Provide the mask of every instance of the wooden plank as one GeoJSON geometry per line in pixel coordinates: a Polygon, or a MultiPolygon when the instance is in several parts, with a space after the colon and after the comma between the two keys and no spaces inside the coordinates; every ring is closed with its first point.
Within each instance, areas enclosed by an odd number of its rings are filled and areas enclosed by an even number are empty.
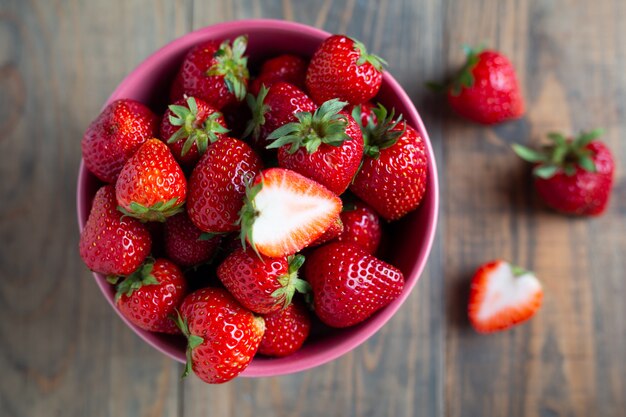
{"type": "Polygon", "coordinates": [[[0,363],[4,372],[0,382],[0,415],[8,417],[37,416],[106,416],[110,415],[173,416],[178,413],[178,366],[150,348],[123,325],[103,298],[77,254],[78,236],[75,213],[75,188],[82,133],[118,82],[147,55],[165,43],[189,30],[183,2],[91,2],[59,1],[26,2],[7,0],[0,5],[0,174],[0,197],[0,239],[3,243],[0,255],[0,363]]]}

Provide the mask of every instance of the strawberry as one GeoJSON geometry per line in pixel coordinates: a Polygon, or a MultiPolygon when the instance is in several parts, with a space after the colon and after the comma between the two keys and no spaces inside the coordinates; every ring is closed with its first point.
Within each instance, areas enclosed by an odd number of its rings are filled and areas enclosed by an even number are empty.
{"type": "Polygon", "coordinates": [[[125,164],[116,183],[116,198],[121,211],[125,214],[146,221],[164,221],[168,217],[180,212],[185,201],[187,186],[185,177],[180,167],[166,145],[158,139],[149,139],[139,149],[125,164]]]}
{"type": "Polygon", "coordinates": [[[603,143],[595,139],[603,133],[600,129],[586,133],[582,133],[575,138],[566,139],[562,134],[552,133],[548,135],[554,144],[544,146],[539,152],[516,144],[512,147],[518,155],[524,159],[535,164],[533,172],[535,178],[534,183],[537,192],[547,205],[555,210],[566,214],[588,216],[596,216],[601,214],[606,210],[611,192],[614,173],[614,161],[610,149],[603,143]]]}
{"type": "Polygon", "coordinates": [[[212,235],[208,233],[204,233],[194,225],[185,211],[168,218],[165,224],[165,248],[168,258],[175,262],[182,267],[189,267],[196,266],[209,261],[215,255],[221,240],[220,235],[212,235]]]}
{"type": "Polygon", "coordinates": [[[305,277],[312,287],[314,310],[318,317],[326,324],[332,327],[346,327],[354,325],[363,321],[398,297],[402,291],[404,284],[403,273],[396,268],[372,256],[359,247],[351,244],[337,242],[333,242],[314,250],[308,257],[304,267],[305,277]]]}
{"type": "Polygon", "coordinates": [[[497,260],[483,265],[477,270],[472,280],[468,310],[469,320],[477,332],[486,333],[504,330],[528,320],[537,312],[541,305],[543,296],[542,286],[533,273],[511,265],[505,261],[497,260]]]}
{"type": "Polygon", "coordinates": [[[250,91],[254,96],[258,95],[263,84],[268,88],[275,83],[281,81],[291,84],[300,89],[305,89],[305,83],[306,73],[308,62],[299,56],[288,54],[284,54],[271,59],[266,60],[262,65],[259,76],[250,84],[250,91]]]}
{"type": "Polygon", "coordinates": [[[277,258],[269,258],[258,256],[250,249],[238,248],[227,257],[220,265],[217,270],[217,275],[226,288],[243,306],[258,314],[267,314],[289,306],[296,290],[305,294],[309,289],[308,282],[298,278],[298,270],[304,261],[304,257],[299,255],[277,258]]]}
{"type": "Polygon", "coordinates": [[[352,243],[360,247],[370,254],[374,254],[378,248],[381,239],[382,231],[379,216],[370,206],[360,200],[356,200],[349,205],[345,205],[340,217],[343,225],[343,232],[338,236],[337,240],[341,242],[352,243]]]}
{"type": "Polygon", "coordinates": [[[226,136],[228,130],[222,113],[202,100],[189,96],[186,100],[180,100],[169,106],[162,119],[160,129],[161,137],[167,144],[177,161],[184,166],[194,166],[202,155],[206,152],[208,145],[226,136]]]}
{"type": "Polygon", "coordinates": [[[125,216],[116,209],[117,205],[114,186],[108,185],[99,189],[94,198],[91,211],[80,237],[79,252],[81,257],[90,270],[107,275],[128,275],[137,269],[144,261],[150,252],[151,246],[151,239],[150,234],[144,225],[135,219],[125,216]]]}
{"type": "Polygon", "coordinates": [[[222,383],[231,380],[243,371],[249,364],[256,352],[265,330],[264,319],[243,308],[226,290],[215,288],[204,288],[187,295],[180,308],[180,313],[177,317],[177,324],[187,339],[187,363],[183,376],[187,376],[191,370],[201,379],[208,383],[222,383]]]}
{"type": "Polygon", "coordinates": [[[351,116],[340,112],[346,103],[333,99],[322,104],[314,113],[304,112],[296,114],[297,122],[288,123],[271,133],[267,140],[274,140],[267,148],[278,148],[278,160],[281,167],[295,171],[321,184],[338,195],[345,191],[359,168],[363,153],[363,137],[358,124],[351,116]]]}
{"type": "Polygon", "coordinates": [[[191,49],[185,57],[179,73],[174,82],[170,98],[180,99],[180,93],[199,98],[218,109],[222,108],[237,101],[241,101],[245,98],[249,74],[247,67],[247,58],[244,54],[247,46],[247,36],[239,36],[231,43],[227,40],[221,42],[213,40],[199,44],[191,49]]]}
{"type": "Polygon", "coordinates": [[[310,333],[311,325],[311,321],[309,313],[304,305],[300,302],[294,301],[288,307],[269,314],[264,316],[266,329],[258,349],[258,353],[268,356],[278,357],[282,357],[290,355],[299,350],[310,333]]]}
{"type": "Polygon", "coordinates": [[[330,227],[341,211],[341,200],[333,193],[321,185],[293,171],[280,168],[272,168],[261,172],[256,178],[252,186],[247,190],[245,202],[241,212],[241,235],[254,249],[264,256],[277,258],[294,254],[314,241],[330,227]]]}
{"type": "Polygon", "coordinates": [[[187,285],[184,277],[178,266],[166,259],[150,259],[134,272],[117,283],[121,277],[111,277],[107,280],[116,286],[115,302],[121,313],[132,323],[145,330],[164,333],[174,334],[181,333],[170,317],[181,304],[186,294],[187,285]]]}
{"type": "Polygon", "coordinates": [[[247,97],[247,101],[252,113],[252,118],[248,124],[243,136],[246,137],[252,134],[252,140],[256,147],[265,151],[267,144],[267,138],[271,133],[280,127],[288,123],[297,121],[296,113],[303,112],[313,112],[316,108],[315,103],[302,91],[293,85],[283,82],[277,82],[268,88],[262,86],[259,93],[256,98],[250,94],[247,97]]]}
{"type": "Polygon", "coordinates": [[[425,193],[428,167],[428,160],[424,140],[416,130],[405,122],[401,122],[401,116],[395,121],[393,111],[388,115],[386,109],[380,104],[375,113],[377,122],[371,121],[367,126],[363,126],[365,146],[364,157],[360,171],[356,175],[350,188],[352,192],[375,209],[385,220],[396,220],[418,207],[425,193]]]}
{"type": "Polygon", "coordinates": [[[333,35],[323,41],[314,54],[308,66],[306,77],[306,87],[313,100],[319,104],[335,98],[354,104],[361,104],[373,98],[378,92],[382,83],[383,64],[387,63],[380,57],[368,53],[364,45],[358,41],[343,35],[333,35]]]}
{"type": "Polygon", "coordinates": [[[447,98],[452,109],[462,116],[478,123],[489,125],[500,123],[509,120],[520,118],[524,113],[524,102],[514,67],[506,57],[497,51],[466,48],[467,59],[465,64],[447,89],[447,98]]]}
{"type": "Polygon", "coordinates": [[[122,99],[113,102],[106,107],[87,129],[82,138],[82,154],[86,168],[102,181],[109,183],[115,182],[124,164],[138,149],[146,140],[156,135],[158,131],[158,118],[150,109],[141,103],[130,99],[122,99]]]}
{"type": "Polygon", "coordinates": [[[373,103],[369,102],[364,103],[350,106],[348,111],[359,124],[361,126],[366,126],[370,123],[376,124],[377,122],[376,116],[373,110],[377,108],[373,103]],[[357,116],[360,115],[360,119],[356,119],[357,116]]]}
{"type": "Polygon", "coordinates": [[[203,231],[214,233],[218,233],[234,231],[239,229],[238,223],[239,213],[242,206],[246,188],[262,168],[262,161],[248,145],[238,139],[224,138],[210,145],[206,153],[196,166],[191,175],[189,182],[190,191],[187,204],[187,208],[189,216],[196,226],[203,231]]]}

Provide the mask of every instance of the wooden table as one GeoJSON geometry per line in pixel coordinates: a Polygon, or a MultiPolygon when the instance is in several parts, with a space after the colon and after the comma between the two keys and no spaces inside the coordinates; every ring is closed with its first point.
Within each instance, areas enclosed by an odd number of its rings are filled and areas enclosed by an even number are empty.
{"type": "Polygon", "coordinates": [[[0,368],[0,416],[331,416],[626,416],[626,189],[621,168],[626,161],[626,27],[626,3],[622,0],[570,1],[461,0],[263,1],[259,0],[159,1],[45,1],[1,0],[0,5],[0,368]],[[442,206],[437,238],[425,273],[397,316],[367,343],[344,357],[309,372],[267,379],[239,379],[223,386],[207,386],[194,377],[180,383],[181,366],[146,345],[121,322],[103,298],[77,254],[78,234],[75,215],[75,189],[82,133],[114,87],[136,65],[162,45],[194,29],[222,21],[253,17],[284,18],[355,36],[389,61],[389,69],[410,93],[430,133],[439,166],[442,206]],[[537,143],[551,130],[574,132],[599,126],[606,128],[605,140],[615,152],[619,170],[609,212],[597,219],[567,218],[546,210],[533,192],[527,167],[509,150],[512,143],[537,143]],[[516,64],[529,106],[524,120],[487,129],[460,120],[423,87],[425,81],[439,78],[462,62],[461,44],[484,42],[505,52],[516,64]],[[545,304],[537,317],[515,330],[483,337],[469,329],[465,313],[469,279],[478,263],[501,256],[535,270],[545,285],[545,304]]]}

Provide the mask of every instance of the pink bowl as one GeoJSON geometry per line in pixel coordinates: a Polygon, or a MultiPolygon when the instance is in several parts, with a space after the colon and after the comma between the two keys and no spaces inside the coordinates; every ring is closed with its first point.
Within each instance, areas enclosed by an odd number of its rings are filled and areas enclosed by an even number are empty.
{"type": "MultiPolygon", "coordinates": [[[[299,352],[286,358],[276,359],[256,357],[242,375],[250,377],[273,376],[301,371],[326,363],[355,348],[369,338],[390,319],[406,299],[419,278],[430,252],[436,229],[438,208],[438,184],[436,166],[433,152],[426,130],[418,113],[404,90],[389,73],[385,73],[381,90],[376,99],[385,105],[404,115],[405,119],[420,132],[426,143],[430,161],[427,193],[420,207],[415,211],[399,221],[389,225],[389,245],[384,259],[404,271],[406,281],[403,293],[392,303],[361,324],[348,329],[323,331],[312,335],[299,352]]],[[[249,34],[249,55],[252,62],[283,53],[293,53],[310,57],[318,45],[331,34],[324,31],[297,23],[275,20],[242,20],[219,24],[192,32],[172,42],[150,56],[125,78],[115,90],[104,105],[121,98],[133,98],[156,108],[164,108],[170,84],[186,52],[195,44],[210,39],[231,39],[242,34],[249,34]]],[[[184,342],[182,338],[151,333],[138,328],[126,320],[115,307],[113,287],[106,282],[104,275],[92,274],[105,297],[126,323],[131,328],[147,343],[181,363],[185,361],[184,342]]],[[[77,189],[77,207],[79,227],[81,232],[87,219],[94,194],[102,184],[86,169],[81,160],[77,189]]]]}

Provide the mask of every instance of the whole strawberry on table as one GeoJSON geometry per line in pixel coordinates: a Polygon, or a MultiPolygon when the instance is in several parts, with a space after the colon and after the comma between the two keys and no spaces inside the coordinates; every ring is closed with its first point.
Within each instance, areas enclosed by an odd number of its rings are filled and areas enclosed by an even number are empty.
{"type": "Polygon", "coordinates": [[[212,40],[196,45],[187,53],[169,90],[171,104],[160,117],[142,103],[123,98],[108,105],[86,131],[82,144],[86,167],[103,182],[81,235],[80,255],[91,270],[105,275],[117,287],[116,306],[130,322],[147,331],[180,334],[187,339],[187,368],[208,383],[223,383],[241,374],[256,354],[284,358],[303,347],[313,325],[343,328],[363,322],[398,297],[405,287],[402,271],[375,256],[387,223],[401,218],[418,207],[425,193],[429,162],[424,139],[399,113],[373,102],[382,84],[384,60],[367,52],[363,44],[347,36],[334,35],[323,41],[310,60],[298,55],[281,55],[261,62],[258,77],[249,76],[246,35],[230,40],[212,40]],[[206,286],[191,292],[191,276],[206,270],[224,287],[206,286]],[[234,245],[233,234],[240,236],[234,245]]]}

